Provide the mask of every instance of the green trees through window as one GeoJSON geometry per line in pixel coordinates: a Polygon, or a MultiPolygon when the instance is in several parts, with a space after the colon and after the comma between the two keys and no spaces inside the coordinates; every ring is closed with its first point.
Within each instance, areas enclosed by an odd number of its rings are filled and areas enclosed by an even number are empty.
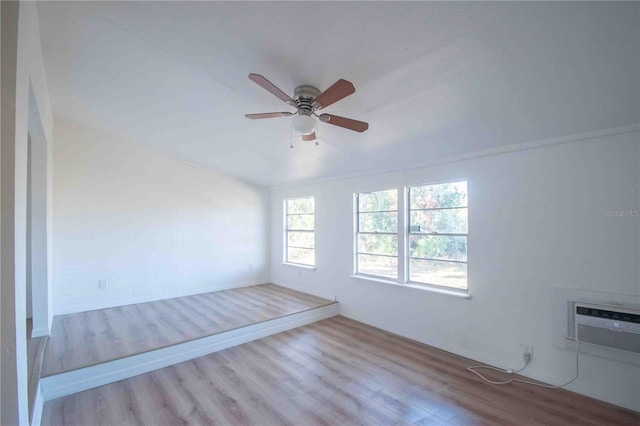
{"type": "Polygon", "coordinates": [[[467,243],[468,221],[467,182],[455,182],[441,184],[410,187],[409,192],[408,272],[409,282],[438,285],[467,290],[467,243]]]}
{"type": "Polygon", "coordinates": [[[357,240],[356,269],[357,273],[397,279],[398,273],[398,190],[389,190],[369,193],[361,193],[357,195],[357,240]]]}

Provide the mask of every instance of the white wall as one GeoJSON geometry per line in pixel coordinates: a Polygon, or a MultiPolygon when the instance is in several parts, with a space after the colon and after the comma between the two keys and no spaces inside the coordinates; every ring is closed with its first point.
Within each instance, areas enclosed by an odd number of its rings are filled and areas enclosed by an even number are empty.
{"type": "Polygon", "coordinates": [[[56,314],[127,304],[267,282],[269,275],[268,253],[269,245],[269,197],[267,188],[247,184],[230,177],[187,164],[133,142],[81,128],[63,121],[55,122],[53,234],[54,308],[56,314]],[[106,280],[106,289],[99,289],[100,280],[106,280]]]}
{"type": "MultiPolygon", "coordinates": [[[[2,108],[1,169],[2,189],[0,202],[2,207],[1,238],[1,284],[0,289],[2,330],[1,341],[2,353],[1,360],[1,424],[28,424],[26,345],[26,262],[27,157],[28,135],[32,125],[36,126],[44,144],[48,146],[52,143],[52,116],[40,42],[38,17],[35,2],[2,2],[2,108]],[[33,123],[31,117],[37,117],[39,123],[33,123]]],[[[45,312],[44,318],[46,323],[50,313],[45,312]]]]}
{"type": "Polygon", "coordinates": [[[52,264],[51,241],[52,219],[52,162],[53,152],[51,134],[47,137],[44,132],[42,120],[36,107],[36,103],[33,85],[30,89],[29,104],[29,125],[28,123],[30,154],[28,158],[28,170],[30,185],[28,193],[27,229],[28,249],[26,262],[27,266],[27,288],[31,283],[31,301],[33,325],[31,337],[35,337],[49,335],[53,318],[52,301],[52,264]]]}
{"type": "MultiPolygon", "coordinates": [[[[639,209],[639,134],[636,126],[629,132],[565,143],[458,161],[416,169],[349,178],[288,188],[273,188],[271,196],[271,282],[332,299],[338,297],[341,314],[470,358],[506,368],[519,368],[522,364],[520,343],[529,343],[534,345],[534,360],[523,374],[559,385],[571,378],[575,371],[574,354],[561,335],[564,324],[554,324],[558,304],[553,299],[558,294],[595,294],[638,303],[640,299],[640,280],[638,267],[640,219],[636,217],[613,218],[604,216],[607,209],[639,209]],[[467,178],[469,197],[469,245],[468,283],[471,299],[353,278],[353,193],[467,178]],[[316,196],[316,271],[281,265],[282,242],[282,198],[309,195],[316,196]]],[[[640,357],[626,353],[622,356],[602,357],[591,354],[581,355],[581,374],[570,389],[640,411],[640,357]]]]}

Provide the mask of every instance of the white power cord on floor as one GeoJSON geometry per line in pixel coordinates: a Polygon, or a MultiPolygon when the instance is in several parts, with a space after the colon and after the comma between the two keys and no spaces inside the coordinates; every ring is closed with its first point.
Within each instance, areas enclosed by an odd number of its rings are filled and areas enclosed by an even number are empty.
{"type": "Polygon", "coordinates": [[[524,366],[518,370],[514,371],[509,369],[507,370],[489,366],[476,366],[468,367],[467,369],[481,378],[488,383],[495,385],[505,385],[514,382],[524,383],[542,387],[555,389],[556,388],[563,388],[576,380],[579,375],[579,358],[580,342],[578,342],[575,353],[576,363],[576,372],[574,377],[567,382],[561,385],[550,385],[519,379],[512,379],[505,381],[497,382],[499,381],[493,381],[488,379],[476,370],[479,369],[490,369],[509,374],[515,374],[525,369],[528,365],[530,361],[526,362],[524,366]]]}

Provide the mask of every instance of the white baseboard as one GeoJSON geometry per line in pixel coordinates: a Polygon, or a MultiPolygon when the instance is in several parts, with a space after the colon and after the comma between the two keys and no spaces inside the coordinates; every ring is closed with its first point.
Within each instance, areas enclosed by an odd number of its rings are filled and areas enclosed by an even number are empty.
{"type": "Polygon", "coordinates": [[[33,404],[32,413],[31,426],[40,426],[41,424],[44,405],[44,400],[42,390],[40,384],[38,384],[33,404]]]}
{"type": "MultiPolygon", "coordinates": [[[[640,402],[634,399],[622,397],[619,395],[614,395],[610,393],[597,391],[590,387],[588,387],[578,384],[572,384],[564,388],[571,391],[577,393],[610,403],[611,404],[625,408],[633,411],[640,412],[640,402]]],[[[536,379],[535,377],[532,375],[529,377],[536,379]]],[[[537,379],[538,380],[547,382],[542,379],[537,379]]]]}
{"type": "Polygon", "coordinates": [[[233,283],[227,283],[208,286],[177,288],[140,296],[116,296],[100,293],[95,293],[79,296],[71,295],[55,296],[53,300],[54,304],[54,315],[61,315],[115,307],[149,302],[171,298],[188,296],[192,295],[226,290],[268,283],[268,278],[263,279],[233,283]]]}
{"type": "Polygon", "coordinates": [[[333,304],[278,318],[172,346],[80,369],[42,378],[40,382],[44,401],[58,398],[128,378],[199,357],[251,341],[338,315],[338,303],[333,304]]]}
{"type": "Polygon", "coordinates": [[[415,335],[404,330],[396,330],[374,319],[368,317],[359,312],[346,308],[341,305],[339,309],[342,316],[364,323],[388,332],[393,333],[442,350],[485,364],[495,366],[502,368],[511,368],[511,366],[506,365],[503,361],[489,356],[478,354],[465,348],[460,347],[439,341],[430,339],[426,339],[422,336],[415,335]]]}
{"type": "MultiPolygon", "coordinates": [[[[424,338],[423,336],[413,335],[403,330],[396,330],[391,328],[384,324],[361,313],[344,307],[344,305],[339,306],[340,315],[372,326],[416,341],[463,357],[468,358],[479,363],[505,369],[513,367],[503,360],[499,360],[485,354],[478,353],[470,350],[445,343],[424,338]]],[[[640,403],[635,399],[623,397],[584,386],[577,383],[573,383],[565,388],[565,389],[600,400],[635,411],[640,411],[640,403]]],[[[558,378],[542,373],[520,372],[519,375],[548,384],[558,384],[558,378]]]]}

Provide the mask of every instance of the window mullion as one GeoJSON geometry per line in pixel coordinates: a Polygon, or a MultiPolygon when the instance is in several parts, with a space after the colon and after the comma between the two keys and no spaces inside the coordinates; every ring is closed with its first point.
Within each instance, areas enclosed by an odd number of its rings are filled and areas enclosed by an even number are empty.
{"type": "Polygon", "coordinates": [[[465,209],[469,207],[465,205],[465,206],[445,207],[425,208],[410,208],[411,211],[435,211],[448,210],[465,209]]]}
{"type": "Polygon", "coordinates": [[[362,252],[358,252],[359,255],[376,256],[383,257],[394,258],[398,257],[396,255],[392,255],[376,253],[362,252]]]}
{"type": "Polygon", "coordinates": [[[360,193],[355,198],[355,207],[356,211],[355,222],[355,230],[356,230],[354,242],[354,249],[355,255],[354,257],[355,273],[357,273],[359,269],[359,253],[360,247],[359,240],[359,236],[361,232],[360,229],[360,213],[361,215],[360,206],[360,193]]]}
{"type": "Polygon", "coordinates": [[[457,237],[467,237],[469,233],[448,233],[428,232],[409,232],[409,235],[424,236],[441,236],[448,237],[446,236],[457,237]]]}
{"type": "Polygon", "coordinates": [[[457,263],[462,264],[467,264],[467,261],[463,261],[450,259],[427,258],[411,256],[409,256],[409,259],[420,260],[422,260],[434,262],[457,263]]]}
{"type": "Polygon", "coordinates": [[[408,239],[406,236],[406,231],[408,227],[408,216],[407,209],[408,205],[407,200],[408,199],[407,194],[408,188],[402,188],[398,188],[398,207],[400,214],[398,214],[398,226],[397,230],[398,242],[398,282],[402,284],[406,283],[408,279],[407,262],[408,249],[407,244],[408,239]]]}

